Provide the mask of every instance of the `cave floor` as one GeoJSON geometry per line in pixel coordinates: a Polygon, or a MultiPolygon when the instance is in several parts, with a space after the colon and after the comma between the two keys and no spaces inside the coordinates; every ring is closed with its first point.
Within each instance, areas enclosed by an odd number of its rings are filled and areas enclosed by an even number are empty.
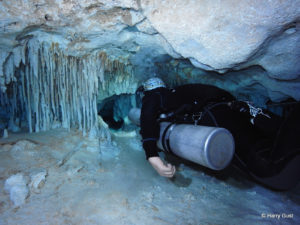
{"type": "Polygon", "coordinates": [[[173,179],[167,179],[159,176],[146,161],[137,135],[116,132],[112,137],[112,141],[99,144],[98,140],[81,136],[79,132],[59,129],[35,134],[23,133],[9,134],[8,138],[0,140],[0,224],[32,225],[61,224],[83,225],[98,224],[126,225],[169,224],[191,225],[198,224],[300,224],[300,185],[287,192],[277,192],[271,191],[244,178],[241,173],[233,173],[222,176],[216,176],[202,168],[187,163],[183,164],[171,158],[177,165],[177,176],[173,179]],[[4,191],[5,180],[14,174],[21,173],[29,180],[32,173],[46,169],[47,175],[44,184],[40,186],[38,191],[29,189],[30,193],[23,205],[16,208],[10,200],[9,194],[4,191]]]}

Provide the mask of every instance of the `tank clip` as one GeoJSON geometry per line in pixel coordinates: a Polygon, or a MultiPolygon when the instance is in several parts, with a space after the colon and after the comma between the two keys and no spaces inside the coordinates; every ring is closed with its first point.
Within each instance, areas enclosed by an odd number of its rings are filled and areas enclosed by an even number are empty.
{"type": "Polygon", "coordinates": [[[266,117],[271,118],[268,114],[265,114],[261,108],[257,108],[250,104],[250,102],[246,101],[247,104],[249,108],[250,114],[251,116],[255,118],[258,114],[260,114],[266,117]]]}
{"type": "Polygon", "coordinates": [[[200,113],[194,114],[193,113],[192,118],[194,122],[195,127],[198,123],[198,121],[200,121],[202,117],[202,112],[198,112],[200,113]]]}

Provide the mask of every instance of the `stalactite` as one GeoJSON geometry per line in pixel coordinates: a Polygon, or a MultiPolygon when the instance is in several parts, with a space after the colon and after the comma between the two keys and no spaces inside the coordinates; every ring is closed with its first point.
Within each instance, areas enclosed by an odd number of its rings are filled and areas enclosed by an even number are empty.
{"type": "Polygon", "coordinates": [[[19,121],[21,116],[27,115],[26,119],[27,121],[29,132],[35,132],[48,130],[56,126],[58,121],[62,127],[69,129],[72,127],[80,128],[85,134],[92,130],[97,130],[97,112],[96,103],[98,91],[98,78],[104,79],[103,73],[96,73],[102,67],[96,54],[89,55],[84,60],[77,57],[64,55],[62,50],[55,44],[50,45],[33,39],[23,46],[19,46],[14,49],[12,53],[1,53],[1,69],[0,73],[1,83],[1,96],[0,105],[11,118],[12,122],[19,121]]]}
{"type": "Polygon", "coordinates": [[[104,73],[99,76],[103,78],[102,87],[99,91],[98,100],[101,100],[116,94],[116,95],[129,93],[128,94],[135,93],[136,87],[137,89],[138,83],[132,66],[127,59],[111,60],[108,59],[106,54],[100,54],[99,57],[101,57],[105,70],[100,73],[104,73]]]}
{"type": "Polygon", "coordinates": [[[137,83],[134,76],[132,67],[126,58],[120,60],[109,58],[107,54],[103,51],[96,51],[88,55],[80,57],[66,55],[56,42],[51,44],[45,42],[41,42],[36,39],[32,39],[19,46],[15,47],[12,52],[0,52],[0,82],[1,92],[0,107],[5,110],[6,114],[10,116],[12,124],[18,124],[21,119],[26,120],[29,132],[34,132],[43,131],[58,127],[71,128],[78,128],[85,134],[89,133],[96,134],[98,129],[97,101],[109,96],[116,94],[127,93],[134,93],[137,83]],[[10,91],[13,95],[9,94],[10,91]]]}

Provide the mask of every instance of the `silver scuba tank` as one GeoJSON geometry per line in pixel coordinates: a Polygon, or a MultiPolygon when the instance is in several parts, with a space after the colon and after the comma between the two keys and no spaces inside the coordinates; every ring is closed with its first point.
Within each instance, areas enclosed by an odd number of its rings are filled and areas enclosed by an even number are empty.
{"type": "Polygon", "coordinates": [[[234,142],[233,138],[231,134],[228,130],[224,128],[212,127],[188,124],[172,124],[168,122],[162,122],[160,125],[160,137],[158,143],[157,142],[158,147],[164,151],[169,151],[178,156],[214,170],[220,170],[225,168],[230,162],[234,154],[234,142]]]}
{"type": "MultiPolygon", "coordinates": [[[[173,124],[169,122],[160,122],[160,137],[157,143],[158,148],[166,152],[171,152],[178,156],[214,170],[222,170],[230,163],[233,157],[235,145],[234,140],[230,132],[224,128],[203,126],[188,124],[173,124]]],[[[134,108],[130,110],[128,118],[137,125],[136,121],[139,121],[140,115],[140,109],[134,108]]]]}
{"type": "Polygon", "coordinates": [[[128,117],[130,121],[134,124],[138,126],[140,126],[140,121],[141,109],[139,108],[131,108],[128,114],[128,117]]]}

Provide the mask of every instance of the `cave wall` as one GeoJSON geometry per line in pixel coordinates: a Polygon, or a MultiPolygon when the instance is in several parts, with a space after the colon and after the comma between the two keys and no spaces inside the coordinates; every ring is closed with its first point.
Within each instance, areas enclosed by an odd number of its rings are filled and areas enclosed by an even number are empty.
{"type": "Polygon", "coordinates": [[[41,42],[37,39],[30,39],[22,46],[14,48],[15,51],[7,56],[3,66],[5,76],[1,77],[1,82],[0,103],[2,114],[7,117],[7,122],[11,131],[19,131],[20,127],[28,127],[29,132],[36,132],[43,131],[58,127],[68,128],[76,128],[92,135],[96,135],[98,130],[97,103],[106,97],[116,94],[125,93],[134,93],[137,85],[130,67],[119,61],[109,59],[104,51],[96,51],[91,54],[85,55],[80,57],[76,56],[65,55],[58,43],[41,42]]]}
{"type": "Polygon", "coordinates": [[[165,80],[171,88],[175,86],[190,83],[200,83],[214,85],[226,90],[233,94],[237,99],[250,101],[261,107],[266,107],[266,102],[280,102],[289,99],[300,100],[300,79],[288,80],[283,80],[273,79],[261,66],[252,66],[245,69],[237,70],[231,70],[221,74],[214,71],[208,71],[192,66],[190,61],[173,59],[166,63],[161,64],[157,64],[159,73],[163,80],[165,80]]]}
{"type": "Polygon", "coordinates": [[[222,72],[232,68],[245,68],[251,65],[259,65],[276,77],[292,79],[299,76],[299,65],[295,64],[295,60],[299,59],[299,51],[293,47],[299,46],[299,25],[300,1],[289,0],[285,1],[276,0],[268,1],[250,1],[246,0],[238,1],[211,1],[207,0],[197,1],[164,1],[154,0],[152,1],[141,1],[142,6],[144,13],[160,34],[167,39],[177,53],[186,58],[190,59],[194,65],[203,69],[222,72]],[[294,65],[294,67],[287,69],[285,64],[294,65]],[[274,63],[276,63],[276,69],[274,69],[274,63]]]}
{"type": "Polygon", "coordinates": [[[277,102],[290,98],[300,101],[300,0],[289,0],[255,1],[245,0],[237,1],[227,0],[223,1],[137,0],[114,1],[66,0],[53,1],[43,0],[38,1],[2,0],[0,4],[0,79],[1,97],[0,101],[1,117],[8,117],[11,129],[16,131],[24,120],[30,131],[47,130],[54,126],[73,127],[86,131],[94,130],[97,118],[97,104],[114,95],[133,94],[142,81],[154,75],[162,77],[170,87],[184,83],[197,82],[215,85],[227,90],[240,99],[253,101],[262,107],[269,100],[277,102]]]}

